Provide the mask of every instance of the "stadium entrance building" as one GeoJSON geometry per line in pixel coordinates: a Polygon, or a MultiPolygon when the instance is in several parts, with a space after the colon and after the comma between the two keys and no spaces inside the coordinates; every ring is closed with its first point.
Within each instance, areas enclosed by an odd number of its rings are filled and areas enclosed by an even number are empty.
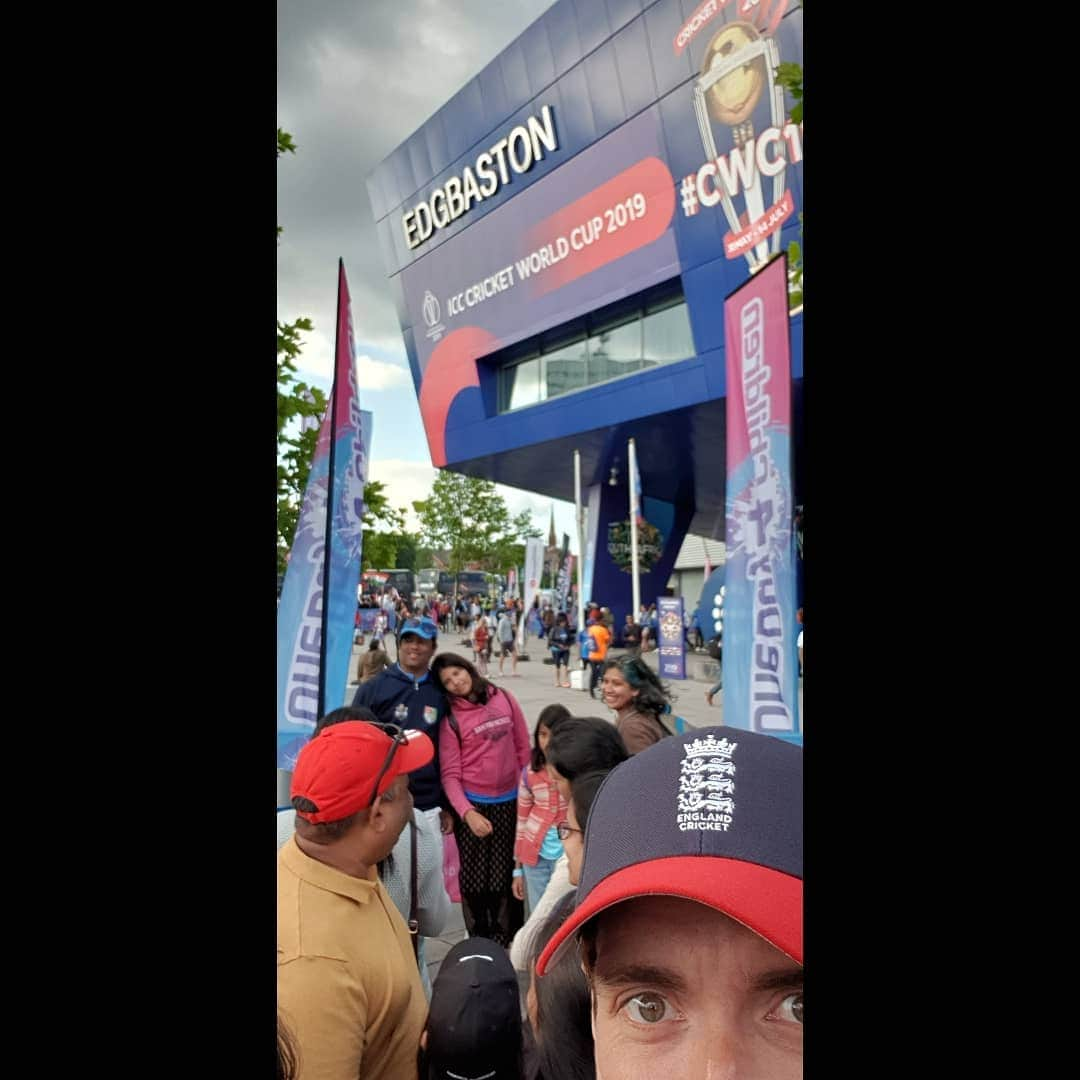
{"type": "MultiPolygon", "coordinates": [[[[434,466],[573,501],[572,451],[581,451],[583,496],[589,508],[585,568],[585,594],[613,608],[619,626],[632,601],[628,554],[628,438],[635,438],[643,497],[641,596],[646,603],[663,594],[686,532],[724,539],[725,389],[724,298],[800,237],[803,125],[791,122],[792,101],[774,77],[779,63],[802,63],[802,10],[784,0],[559,0],[389,156],[367,182],[434,466]]],[[[793,290],[791,325],[796,503],[802,503],[802,313],[793,290]]]]}

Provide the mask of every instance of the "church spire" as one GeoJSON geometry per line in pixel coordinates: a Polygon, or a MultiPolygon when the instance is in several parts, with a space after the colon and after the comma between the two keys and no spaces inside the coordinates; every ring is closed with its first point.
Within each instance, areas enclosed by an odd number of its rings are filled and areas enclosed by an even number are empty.
{"type": "Polygon", "coordinates": [[[548,544],[548,548],[557,548],[557,543],[554,518],[554,508],[552,504],[551,510],[550,525],[548,544]]]}

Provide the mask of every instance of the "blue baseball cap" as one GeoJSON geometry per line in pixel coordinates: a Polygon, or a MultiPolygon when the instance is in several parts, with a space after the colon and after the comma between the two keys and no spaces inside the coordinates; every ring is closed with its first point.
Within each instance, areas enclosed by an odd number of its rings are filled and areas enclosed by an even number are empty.
{"type": "Polygon", "coordinates": [[[660,895],[694,900],[728,915],[801,964],[803,960],[802,748],[780,739],[731,727],[698,728],[660,741],[611,770],[599,789],[588,815],[583,862],[575,909],[552,937],[538,959],[535,972],[541,976],[587,921],[613,905],[641,896],[660,895]]]}
{"type": "Polygon", "coordinates": [[[404,620],[398,632],[399,639],[408,634],[413,634],[428,640],[437,640],[438,628],[434,621],[424,615],[419,617],[411,617],[404,620]]]}

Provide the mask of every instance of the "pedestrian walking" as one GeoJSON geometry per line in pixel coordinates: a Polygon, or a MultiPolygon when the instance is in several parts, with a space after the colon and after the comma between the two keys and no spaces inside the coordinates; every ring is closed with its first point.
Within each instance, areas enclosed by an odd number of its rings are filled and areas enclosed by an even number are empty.
{"type": "Polygon", "coordinates": [[[569,680],[569,663],[570,651],[573,640],[573,635],[568,625],[566,613],[560,612],[557,616],[549,638],[549,649],[553,659],[555,683],[557,687],[568,688],[572,685],[569,680]],[[563,673],[560,679],[560,669],[563,673]]]}
{"type": "Polygon", "coordinates": [[[518,659],[515,639],[516,629],[512,609],[502,611],[497,623],[497,635],[500,643],[499,674],[504,675],[504,663],[507,656],[511,657],[512,668],[511,673],[513,677],[518,675],[517,669],[518,659]]]}
{"type": "Polygon", "coordinates": [[[586,631],[591,643],[589,648],[588,659],[591,671],[590,676],[589,691],[590,697],[596,698],[595,691],[601,677],[602,668],[607,656],[607,651],[611,641],[611,634],[604,622],[598,608],[590,614],[586,631]]]}

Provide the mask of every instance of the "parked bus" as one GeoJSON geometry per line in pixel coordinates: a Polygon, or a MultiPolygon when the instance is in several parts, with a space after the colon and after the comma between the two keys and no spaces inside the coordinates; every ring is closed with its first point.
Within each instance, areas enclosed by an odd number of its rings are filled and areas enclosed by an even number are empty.
{"type": "Polygon", "coordinates": [[[497,580],[494,574],[481,571],[461,571],[457,577],[459,595],[469,595],[476,594],[492,600],[496,599],[497,593],[497,580]]]}
{"type": "Polygon", "coordinates": [[[392,586],[402,598],[410,602],[417,591],[415,574],[410,570],[404,569],[386,569],[378,572],[386,576],[388,586],[392,586]]]}
{"type": "Polygon", "coordinates": [[[445,597],[452,597],[454,590],[454,575],[447,571],[434,568],[428,568],[418,572],[416,576],[418,593],[426,597],[437,593],[445,597]]]}

